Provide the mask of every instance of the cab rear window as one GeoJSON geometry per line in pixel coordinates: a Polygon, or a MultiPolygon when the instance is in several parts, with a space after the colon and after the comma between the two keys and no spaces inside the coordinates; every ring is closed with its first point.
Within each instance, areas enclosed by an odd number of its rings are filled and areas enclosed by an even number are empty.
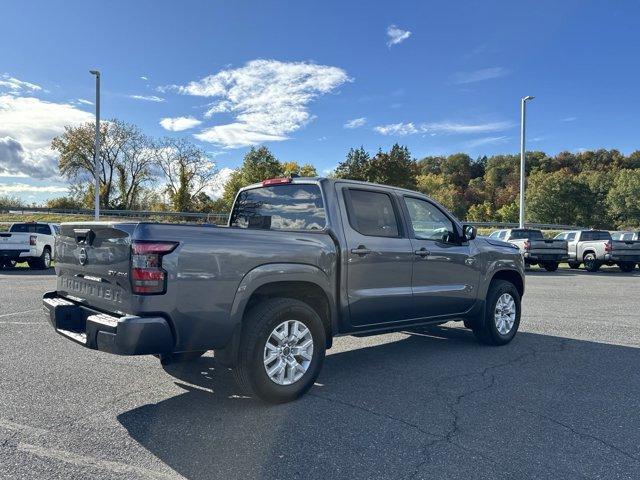
{"type": "Polygon", "coordinates": [[[232,212],[230,226],[242,228],[281,230],[322,230],[326,224],[326,214],[319,186],[314,184],[289,184],[261,187],[242,191],[238,196],[232,212]]]}

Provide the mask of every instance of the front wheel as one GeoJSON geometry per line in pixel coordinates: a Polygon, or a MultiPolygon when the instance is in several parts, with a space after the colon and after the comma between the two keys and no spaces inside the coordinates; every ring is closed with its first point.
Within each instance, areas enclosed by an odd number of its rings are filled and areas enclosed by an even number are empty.
{"type": "Polygon", "coordinates": [[[599,262],[598,262],[596,257],[594,253],[589,253],[584,256],[584,261],[585,269],[589,272],[596,272],[599,270],[600,266],[599,262]]]}
{"type": "Polygon", "coordinates": [[[474,327],[473,332],[476,337],[480,342],[491,345],[503,345],[509,343],[514,337],[519,327],[521,311],[521,300],[520,295],[514,284],[504,280],[494,280],[491,284],[486,298],[484,322],[474,327]]]}
{"type": "Polygon", "coordinates": [[[552,272],[557,271],[557,270],[559,266],[559,262],[546,262],[543,264],[543,268],[547,271],[552,272]]]}
{"type": "Polygon", "coordinates": [[[281,403],[294,400],[309,390],[317,378],[324,360],[326,344],[325,331],[321,318],[309,305],[298,300],[285,298],[274,298],[260,303],[254,307],[243,320],[243,327],[237,364],[233,370],[236,381],[244,392],[272,403],[281,403]]]}
{"type": "Polygon", "coordinates": [[[635,263],[629,262],[622,262],[618,264],[618,265],[621,271],[626,272],[631,272],[633,271],[635,267],[635,263]]]}

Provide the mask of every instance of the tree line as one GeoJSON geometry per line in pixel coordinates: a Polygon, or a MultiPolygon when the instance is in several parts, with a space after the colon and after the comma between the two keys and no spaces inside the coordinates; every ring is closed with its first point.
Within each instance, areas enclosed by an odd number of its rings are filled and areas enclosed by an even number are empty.
{"type": "MultiPolygon", "coordinates": [[[[224,185],[220,185],[215,162],[203,149],[186,139],[148,137],[137,126],[113,119],[102,124],[99,170],[101,207],[114,209],[224,213],[229,211],[236,193],[241,187],[269,178],[294,175],[317,176],[314,165],[280,161],[264,146],[251,148],[245,155],[241,166],[234,170],[224,185]],[[223,190],[221,198],[212,198],[211,191],[215,188],[223,190]]],[[[519,155],[497,155],[472,158],[464,153],[415,159],[407,147],[396,144],[388,151],[379,150],[372,154],[362,147],[350,149],[331,175],[338,178],[359,180],[397,186],[425,193],[453,212],[458,218],[474,221],[514,222],[518,220],[519,170],[519,155]]],[[[626,156],[617,150],[600,149],[595,151],[563,152],[553,156],[537,151],[527,153],[526,219],[530,222],[569,224],[610,229],[640,226],[640,150],[626,156]]],[[[59,154],[59,172],[70,184],[70,195],[47,201],[49,208],[90,208],[93,204],[94,123],[68,128],[52,141],[52,148],[59,154]]],[[[16,199],[0,198],[0,208],[6,205],[16,206],[16,199]]]]}

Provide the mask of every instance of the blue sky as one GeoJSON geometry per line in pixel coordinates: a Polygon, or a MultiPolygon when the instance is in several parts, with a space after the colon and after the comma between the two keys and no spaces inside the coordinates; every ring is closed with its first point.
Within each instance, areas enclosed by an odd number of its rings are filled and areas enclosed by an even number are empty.
{"type": "Polygon", "coordinates": [[[326,1],[321,2],[265,1],[3,2],[0,40],[0,191],[35,201],[62,194],[65,185],[54,175],[55,159],[45,145],[67,123],[84,122],[93,112],[94,82],[87,70],[98,67],[103,73],[102,118],[114,117],[138,124],[148,134],[188,136],[210,152],[220,168],[236,168],[250,144],[265,143],[281,160],[315,164],[320,172],[331,170],[352,146],[388,149],[395,141],[407,145],[416,157],[462,151],[475,155],[518,152],[519,97],[536,95],[528,110],[528,148],[549,152],[613,147],[628,153],[639,148],[640,72],[640,2],[535,1],[529,2],[326,1]]]}

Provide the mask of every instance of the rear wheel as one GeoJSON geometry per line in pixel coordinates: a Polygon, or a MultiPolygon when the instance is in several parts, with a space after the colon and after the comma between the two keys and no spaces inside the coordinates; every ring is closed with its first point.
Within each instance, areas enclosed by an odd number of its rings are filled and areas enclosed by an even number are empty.
{"type": "Polygon", "coordinates": [[[559,266],[559,262],[546,262],[542,264],[542,265],[545,270],[551,272],[557,271],[557,270],[559,266]]]}
{"type": "Polygon", "coordinates": [[[635,268],[635,264],[631,262],[622,262],[618,264],[618,265],[621,271],[626,272],[632,272],[634,269],[635,268]]]}
{"type": "Polygon", "coordinates": [[[485,307],[485,316],[484,321],[473,327],[473,333],[480,342],[491,345],[503,345],[509,343],[514,337],[518,329],[520,321],[521,307],[520,295],[516,287],[510,282],[503,280],[494,280],[491,284],[487,295],[485,307]]]}
{"type": "Polygon", "coordinates": [[[40,269],[44,270],[50,268],[51,264],[51,251],[48,247],[44,247],[43,251],[41,256],[33,260],[28,261],[30,268],[40,269]]]}
{"type": "Polygon", "coordinates": [[[580,262],[575,262],[569,261],[568,264],[571,269],[579,269],[580,267],[580,262]]]}
{"type": "Polygon", "coordinates": [[[11,259],[9,260],[4,260],[0,261],[0,269],[3,268],[15,268],[17,262],[16,261],[16,260],[11,259]]]}
{"type": "Polygon", "coordinates": [[[237,365],[233,370],[235,379],[244,392],[272,403],[280,403],[294,400],[306,392],[314,383],[319,373],[324,360],[326,343],[324,326],[320,317],[309,305],[295,299],[275,298],[256,305],[245,317],[237,365]]]}
{"type": "Polygon", "coordinates": [[[589,253],[584,256],[583,262],[584,260],[585,269],[590,272],[596,272],[600,269],[600,265],[594,253],[589,253]]]}

